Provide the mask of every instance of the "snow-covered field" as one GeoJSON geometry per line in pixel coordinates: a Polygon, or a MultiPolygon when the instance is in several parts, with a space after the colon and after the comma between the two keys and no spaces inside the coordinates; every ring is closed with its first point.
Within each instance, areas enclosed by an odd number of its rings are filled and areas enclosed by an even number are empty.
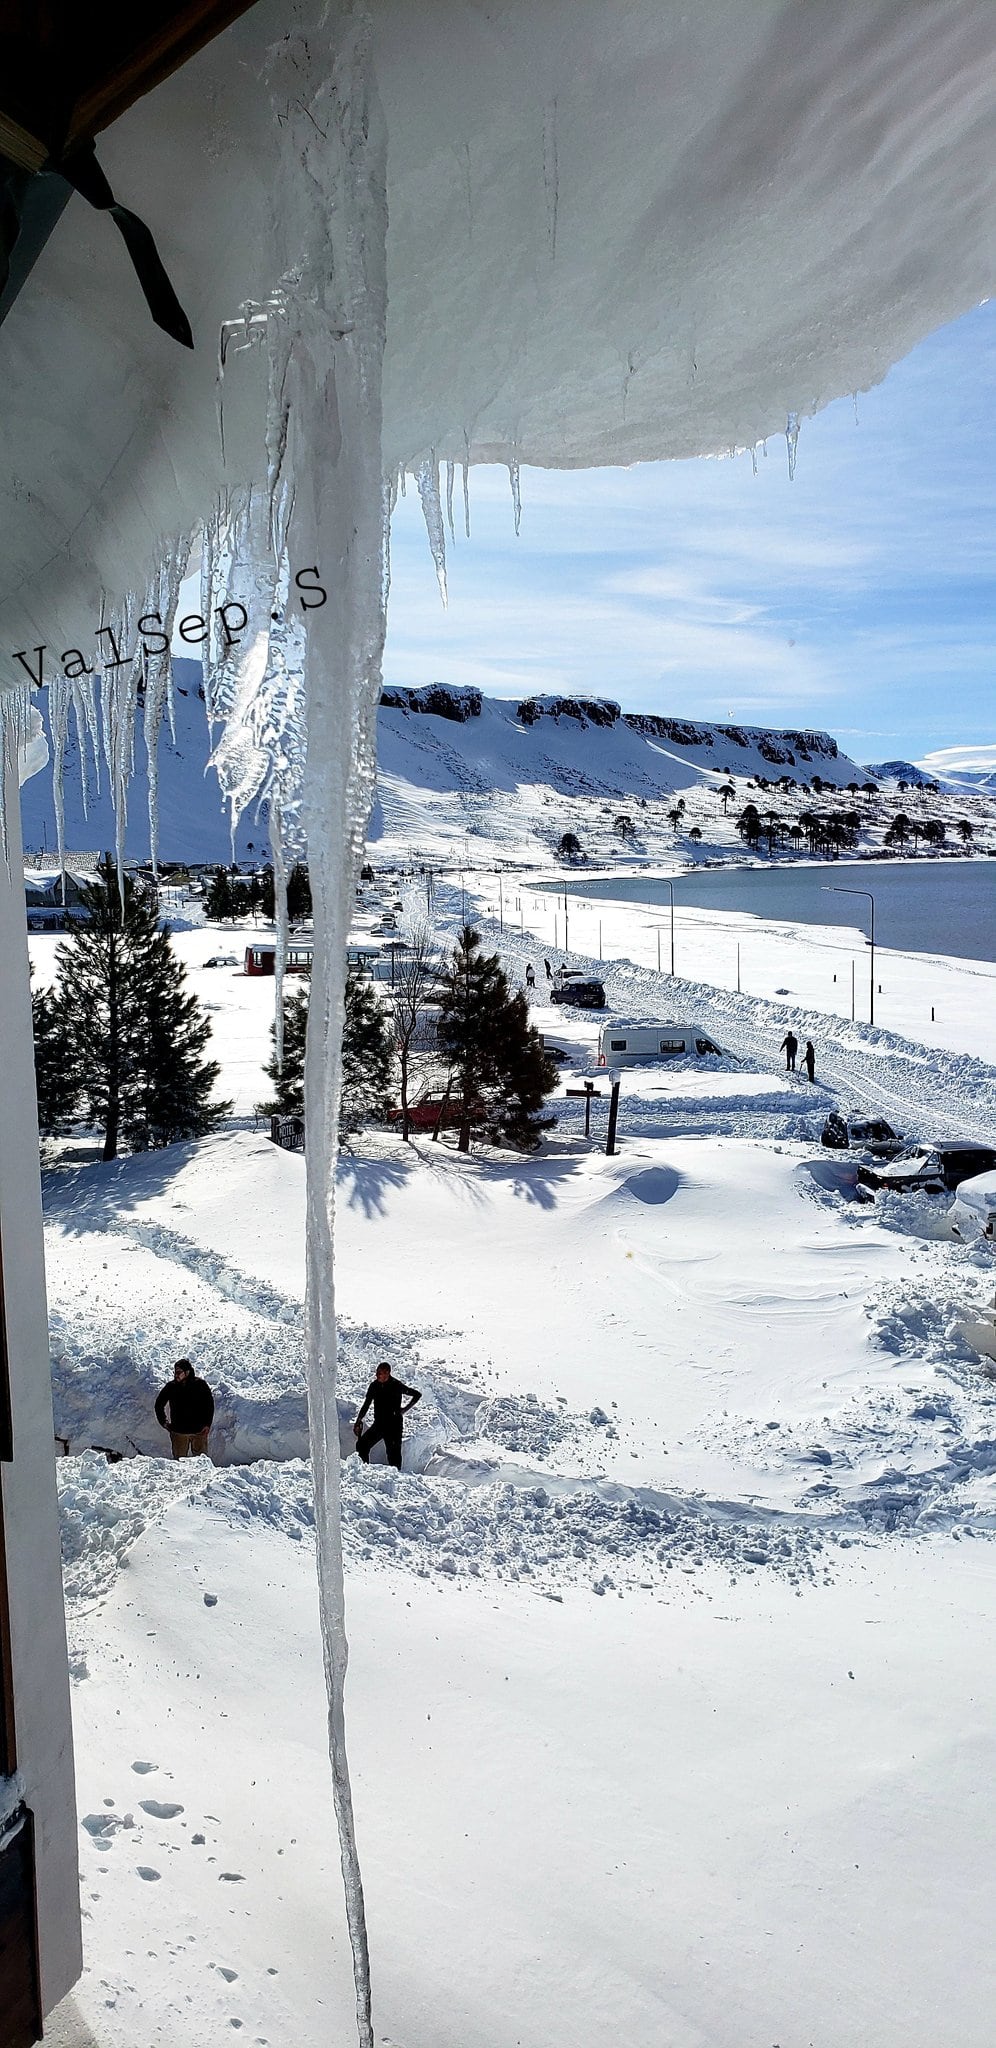
{"type": "MultiPolygon", "coordinates": [[[[994,1762],[996,1386],[952,1325],[993,1296],[992,1254],[951,1237],[943,1200],[889,1198],[864,1207],[817,1140],[828,1107],[877,1100],[918,1131],[996,1131],[996,1070],[979,1059],[984,1004],[929,1046],[821,1012],[818,1086],[779,1071],[778,1038],[818,1000],[794,932],[792,1001],[706,987],[709,933],[682,929],[692,981],[670,990],[641,910],[618,905],[602,944],[620,956],[605,973],[620,1013],[702,1015],[728,1057],[626,1072],[618,1155],[605,1158],[602,1100],[587,1144],[575,1084],[595,1066],[597,1020],[536,1004],[535,1020],[569,1049],[555,1132],[534,1160],[370,1133],[341,1159],[336,1290],[343,1327],[342,1434],[380,1356],[425,1393],[407,1434],[405,1473],[347,1458],[343,1475],[350,1634],[349,1727],[373,1952],[377,2040],[401,2048],[654,2048],[989,2048],[992,1831],[984,1790],[994,1762]]],[[[73,1451],[60,1465],[79,1778],[87,1972],[74,2002],[100,2048],[184,2048],[233,2038],[296,2048],[350,2040],[352,1989],[328,1784],[302,1375],[304,1165],[250,1124],[268,1048],[272,985],[198,964],[240,942],[203,926],[179,934],[239,1119],[205,1143],[113,1163],[54,1167],[45,1185],[57,1430],[73,1451]],[[216,1464],[169,1465],[150,1402],[178,1355],[191,1355],[217,1391],[216,1464]]],[[[530,894],[506,958],[514,973],[552,948],[529,939],[530,894]]],[[[782,973],[781,938],[754,937],[766,981],[782,973]]],[[[440,930],[454,928],[461,892],[438,889],[440,930]]],[[[31,939],[39,980],[51,971],[52,940],[31,939]]],[[[924,998],[907,955],[909,1017],[924,998]]]]}

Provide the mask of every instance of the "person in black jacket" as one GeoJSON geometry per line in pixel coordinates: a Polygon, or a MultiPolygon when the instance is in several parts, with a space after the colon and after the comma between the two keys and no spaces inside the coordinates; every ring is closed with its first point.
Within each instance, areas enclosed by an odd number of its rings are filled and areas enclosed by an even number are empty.
{"type": "Polygon", "coordinates": [[[790,1072],[796,1072],[796,1057],[798,1049],[798,1041],[790,1028],[778,1049],[786,1053],[786,1070],[790,1072]]]}
{"type": "Polygon", "coordinates": [[[195,1375],[191,1362],[187,1358],[176,1361],[173,1378],[156,1397],[155,1412],[158,1421],[170,1434],[173,1458],[206,1454],[208,1437],[214,1418],[214,1397],[206,1382],[195,1375]]]}
{"type": "Polygon", "coordinates": [[[383,1439],[388,1462],[401,1471],[402,1465],[403,1416],[421,1399],[421,1393],[393,1377],[389,1362],[377,1364],[374,1380],[369,1386],[353,1426],[360,1458],[369,1463],[370,1448],[383,1439]],[[373,1405],[373,1423],[366,1431],[362,1429],[363,1418],[373,1405]]]}
{"type": "Polygon", "coordinates": [[[807,1041],[803,1057],[803,1061],[810,1084],[815,1083],[815,1049],[812,1041],[807,1041]]]}

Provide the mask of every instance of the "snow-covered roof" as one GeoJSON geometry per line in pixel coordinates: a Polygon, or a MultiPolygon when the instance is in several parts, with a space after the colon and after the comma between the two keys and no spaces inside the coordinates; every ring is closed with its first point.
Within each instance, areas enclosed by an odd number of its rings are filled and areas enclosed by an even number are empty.
{"type": "MultiPolygon", "coordinates": [[[[431,457],[572,466],[721,452],[778,432],[840,393],[872,384],[927,331],[985,296],[993,286],[992,225],[996,187],[996,10],[985,0],[912,8],[903,0],[845,0],[817,9],[800,0],[706,0],[693,9],[634,0],[538,0],[484,10],[470,0],[372,1],[374,72],[387,132],[389,234],[383,447],[387,471],[431,457]]],[[[266,472],[263,353],[231,347],[224,379],[225,457],[217,428],[218,336],[246,304],[265,308],[295,257],[271,227],[286,127],[266,54],[288,36],[286,0],[263,0],[102,135],[99,154],[115,192],[149,224],[195,333],[192,355],[157,330],[108,221],[74,195],[3,327],[5,397],[0,655],[5,683],[13,650],[87,644],[103,605],[143,588],[161,539],[188,531],[209,512],[220,488],[266,472]]],[[[311,35],[319,64],[342,30],[338,8],[311,35]]]]}

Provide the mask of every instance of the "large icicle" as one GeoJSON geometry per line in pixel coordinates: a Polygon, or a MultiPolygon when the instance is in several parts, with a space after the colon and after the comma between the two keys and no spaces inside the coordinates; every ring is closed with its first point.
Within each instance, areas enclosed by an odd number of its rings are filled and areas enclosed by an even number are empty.
{"type": "Polygon", "coordinates": [[[143,619],[157,617],[161,623],[148,636],[149,642],[161,638],[167,643],[164,649],[146,654],[144,664],[143,732],[147,757],[150,848],[153,871],[158,874],[159,820],[159,783],[158,756],[159,734],[170,696],[171,668],[170,645],[180,590],[189,554],[189,539],[185,537],[166,546],[146,597],[143,619]]]}
{"type": "Polygon", "coordinates": [[[448,603],[444,523],[440,496],[439,467],[434,454],[420,464],[417,474],[417,483],[431,551],[444,609],[448,603]]]}
{"type": "Polygon", "coordinates": [[[386,317],[386,152],[383,125],[372,84],[365,16],[345,0],[327,11],[336,55],[330,71],[324,56],[329,38],[289,34],[274,53],[271,81],[283,139],[285,173],[275,215],[279,267],[284,274],[285,309],[271,319],[272,389],[287,395],[288,463],[294,486],[289,558],[297,565],[317,564],[328,602],[309,612],[306,664],[307,745],[305,811],[315,928],[306,1067],[308,1380],[321,1614],[329,1705],[330,1755],[355,1981],[360,2048],[373,2046],[368,1946],[345,1741],[344,1694],[347,1658],[339,1502],[340,1468],[332,1266],[333,1202],[346,941],[373,783],[375,717],[385,628],[383,597],[386,499],[382,484],[381,383],[386,317]]]}

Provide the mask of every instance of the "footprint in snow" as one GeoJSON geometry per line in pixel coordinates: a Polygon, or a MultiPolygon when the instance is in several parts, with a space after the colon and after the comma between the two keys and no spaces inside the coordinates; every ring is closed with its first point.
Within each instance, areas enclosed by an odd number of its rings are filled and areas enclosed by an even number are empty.
{"type": "Polygon", "coordinates": [[[145,1881],[159,1881],[161,1873],[153,1867],[147,1866],[137,1866],[137,1875],[145,1881]]]}
{"type": "Polygon", "coordinates": [[[245,1882],[243,1873],[237,1873],[228,1871],[219,1872],[219,1881],[234,1882],[245,1882]]]}
{"type": "Polygon", "coordinates": [[[144,1760],[135,1760],[131,1766],[133,1772],[142,1775],[157,1771],[159,1767],[156,1763],[144,1760]]]}
{"type": "Polygon", "coordinates": [[[150,1799],[139,1802],[141,1809],[151,1817],[161,1820],[170,1820],[183,1813],[184,1807],[178,1803],[164,1802],[150,1799]]]}

